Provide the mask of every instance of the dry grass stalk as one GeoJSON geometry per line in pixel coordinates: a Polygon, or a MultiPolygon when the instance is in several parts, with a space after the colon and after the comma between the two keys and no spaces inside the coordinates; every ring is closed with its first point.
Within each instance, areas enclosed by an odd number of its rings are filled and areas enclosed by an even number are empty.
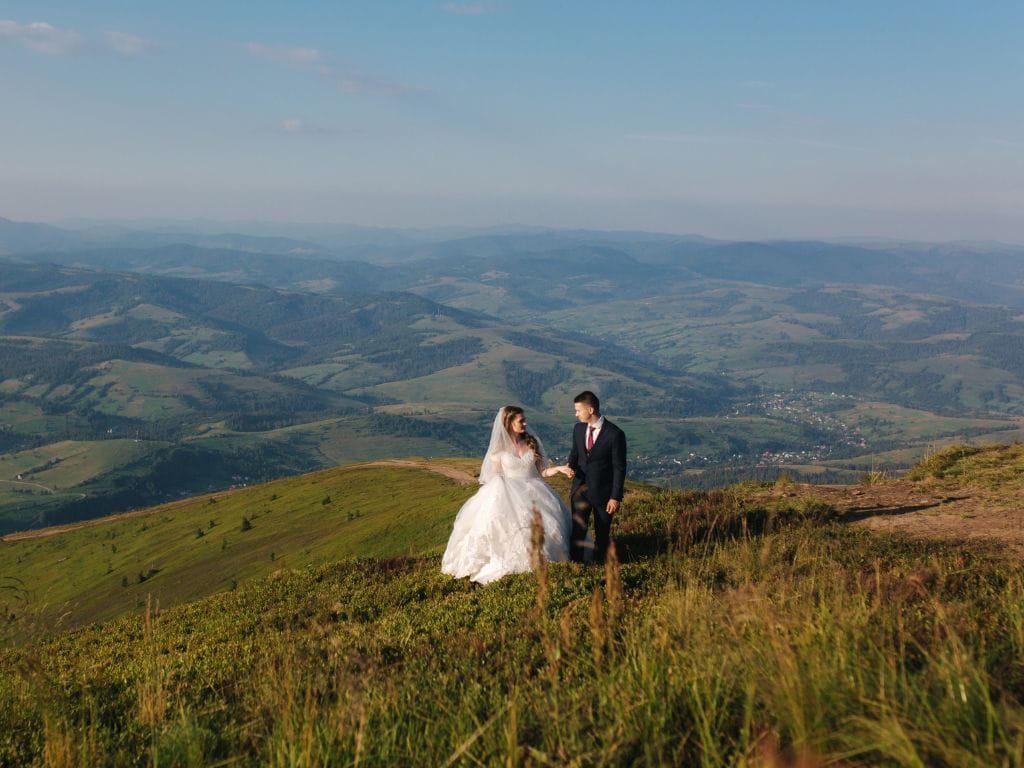
{"type": "Polygon", "coordinates": [[[159,604],[153,605],[151,596],[147,596],[146,609],[143,620],[143,645],[145,654],[140,678],[136,682],[137,715],[139,722],[148,727],[154,727],[163,722],[166,715],[169,699],[164,658],[159,648],[156,633],[159,626],[159,604]]]}
{"type": "Polygon", "coordinates": [[[622,611],[623,601],[623,594],[621,578],[621,571],[615,543],[610,542],[605,561],[605,586],[607,602],[607,626],[610,630],[615,626],[622,611]]]}
{"type": "Polygon", "coordinates": [[[544,549],[545,538],[542,520],[539,510],[534,506],[531,516],[531,528],[530,547],[531,565],[537,579],[536,603],[538,612],[542,614],[544,609],[548,588],[548,564],[544,549]]]}
{"type": "Polygon", "coordinates": [[[43,765],[57,768],[76,766],[79,762],[76,758],[76,748],[74,737],[65,729],[54,725],[48,717],[44,720],[43,757],[43,765]]]}
{"type": "Polygon", "coordinates": [[[513,690],[510,694],[508,708],[508,718],[506,726],[506,758],[505,762],[506,768],[518,768],[520,752],[517,713],[516,692],[513,690]]]}
{"type": "Polygon", "coordinates": [[[457,763],[464,753],[504,714],[514,707],[514,700],[510,699],[507,706],[497,711],[486,721],[482,724],[452,753],[444,764],[444,768],[446,768],[457,763]]]}
{"type": "Polygon", "coordinates": [[[604,658],[604,650],[607,640],[607,628],[605,622],[603,606],[604,601],[601,588],[597,587],[593,592],[590,605],[590,624],[592,636],[592,643],[595,666],[600,666],[604,658]]]}
{"type": "Polygon", "coordinates": [[[698,527],[697,513],[692,510],[684,510],[677,515],[672,525],[672,539],[675,545],[684,553],[689,550],[695,540],[698,527]]]}
{"type": "Polygon", "coordinates": [[[559,629],[560,631],[560,639],[563,647],[571,647],[573,639],[572,617],[571,612],[571,606],[566,606],[561,613],[559,629]]]}
{"type": "Polygon", "coordinates": [[[834,760],[828,760],[808,750],[799,750],[795,752],[781,749],[776,738],[772,733],[765,730],[758,739],[755,745],[753,758],[750,764],[755,768],[827,768],[841,768],[842,764],[834,760]]]}

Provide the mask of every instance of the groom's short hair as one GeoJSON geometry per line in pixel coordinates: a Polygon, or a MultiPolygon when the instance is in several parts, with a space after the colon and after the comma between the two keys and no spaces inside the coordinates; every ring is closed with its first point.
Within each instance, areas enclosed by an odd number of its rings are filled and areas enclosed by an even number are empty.
{"type": "Polygon", "coordinates": [[[600,402],[598,397],[591,391],[587,390],[582,392],[575,397],[573,401],[575,403],[582,403],[592,408],[595,413],[600,413],[600,402]]]}

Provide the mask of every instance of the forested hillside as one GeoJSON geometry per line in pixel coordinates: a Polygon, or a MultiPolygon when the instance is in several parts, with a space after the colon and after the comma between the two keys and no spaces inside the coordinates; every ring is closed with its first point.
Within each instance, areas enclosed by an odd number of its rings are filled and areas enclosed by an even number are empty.
{"type": "Polygon", "coordinates": [[[290,229],[286,235],[117,229],[65,230],[6,222],[0,236],[11,254],[0,268],[0,529],[78,518],[317,467],[385,456],[476,455],[494,410],[509,401],[527,405],[531,422],[555,456],[566,453],[573,395],[585,387],[599,392],[609,414],[628,429],[633,477],[675,484],[709,486],[746,477],[773,478],[781,473],[826,482],[854,481],[867,469],[897,470],[951,440],[1014,440],[1024,435],[1024,328],[1019,309],[1021,250],[996,244],[728,242],[654,234],[540,230],[500,231],[444,237],[443,233],[290,229]]]}

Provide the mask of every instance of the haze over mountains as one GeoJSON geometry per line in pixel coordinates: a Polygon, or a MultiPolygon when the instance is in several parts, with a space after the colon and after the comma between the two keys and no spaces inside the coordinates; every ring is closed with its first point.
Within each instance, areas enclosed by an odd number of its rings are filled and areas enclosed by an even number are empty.
{"type": "MultiPolygon", "coordinates": [[[[511,227],[482,230],[398,230],[332,225],[233,223],[250,231],[227,231],[215,222],[165,223],[156,229],[134,229],[124,225],[94,224],[73,229],[0,219],[0,255],[39,262],[48,260],[95,268],[215,277],[229,275],[247,282],[266,280],[279,287],[300,287],[313,275],[327,275],[343,290],[407,290],[419,287],[428,279],[454,275],[479,279],[495,268],[511,269],[513,275],[540,267],[550,276],[566,276],[562,266],[588,266],[598,277],[648,286],[651,279],[691,282],[701,279],[741,280],[779,286],[846,283],[887,285],[979,302],[1024,306],[1024,246],[992,242],[924,243],[886,240],[848,241],[727,241],[669,234],[511,227]],[[258,256],[295,256],[303,262],[263,258],[258,256]],[[287,236],[266,234],[274,230],[288,232],[287,236]],[[399,267],[415,262],[414,270],[399,267]]],[[[501,285],[500,274],[490,280],[501,285]]]]}
{"type": "Polygon", "coordinates": [[[555,456],[564,453],[574,391],[593,387],[630,434],[634,477],[702,485],[780,470],[819,479],[853,479],[868,466],[904,466],[940,442],[974,436],[1013,440],[1024,430],[1024,248],[997,243],[821,242],[802,241],[728,242],[693,236],[512,227],[483,230],[389,230],[323,225],[160,223],[145,227],[77,222],[69,228],[0,220],[0,523],[4,530],[100,514],[217,487],[360,459],[412,455],[476,455],[494,409],[509,401],[527,404],[532,423],[555,456]]]}

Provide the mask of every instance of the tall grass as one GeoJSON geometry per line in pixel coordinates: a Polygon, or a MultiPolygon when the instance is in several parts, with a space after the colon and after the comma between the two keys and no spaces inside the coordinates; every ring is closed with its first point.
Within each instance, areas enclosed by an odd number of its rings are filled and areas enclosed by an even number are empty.
{"type": "Polygon", "coordinates": [[[671,765],[708,766],[943,765],[1024,768],[1024,569],[995,552],[874,536],[841,526],[822,505],[785,497],[773,508],[754,505],[740,491],[657,495],[634,502],[627,536],[658,538],[657,554],[626,557],[612,550],[604,567],[538,562],[536,570],[481,588],[440,575],[437,558],[368,560],[281,574],[214,598],[143,617],[99,625],[6,651],[0,676],[0,763],[19,764],[356,766],[361,765],[671,765]]]}

